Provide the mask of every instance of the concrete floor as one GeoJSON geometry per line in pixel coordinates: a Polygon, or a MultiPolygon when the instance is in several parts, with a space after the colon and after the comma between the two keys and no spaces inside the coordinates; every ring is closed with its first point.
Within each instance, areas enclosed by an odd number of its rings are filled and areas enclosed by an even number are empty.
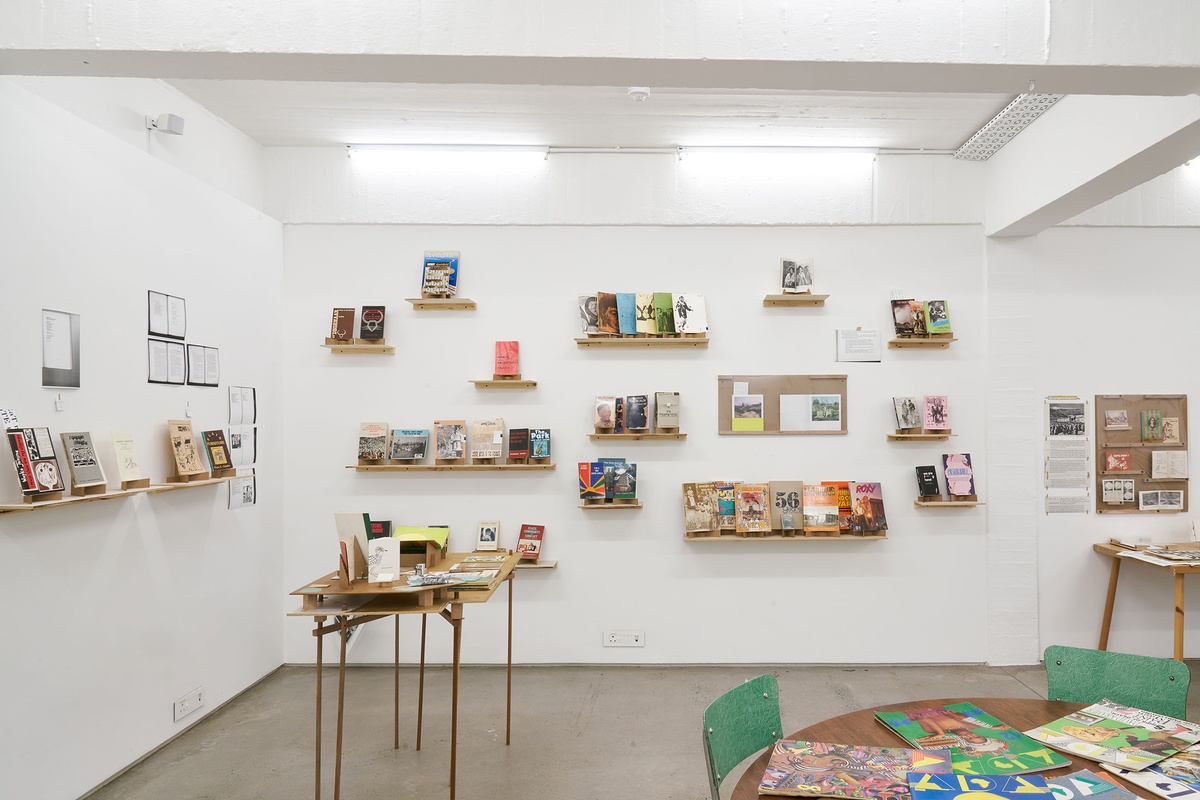
{"type": "MultiPolygon", "coordinates": [[[[504,746],[505,674],[503,667],[463,667],[460,682],[458,797],[467,800],[526,800],[533,798],[704,800],[708,795],[700,733],[701,712],[713,698],[744,680],[769,671],[779,676],[784,730],[788,733],[842,712],[908,699],[956,697],[1045,697],[1045,671],[1039,666],[1001,668],[974,666],[761,667],[515,667],[511,747],[504,746]]],[[[314,667],[286,666],[201,720],[176,739],[90,795],[91,800],[287,799],[313,797],[314,667]]],[[[392,669],[383,667],[348,668],[342,796],[348,800],[448,797],[450,675],[448,668],[427,669],[422,750],[415,751],[416,669],[402,668],[400,750],[393,750],[392,669]]],[[[332,798],[337,672],[325,670],[323,797],[332,798]]]]}

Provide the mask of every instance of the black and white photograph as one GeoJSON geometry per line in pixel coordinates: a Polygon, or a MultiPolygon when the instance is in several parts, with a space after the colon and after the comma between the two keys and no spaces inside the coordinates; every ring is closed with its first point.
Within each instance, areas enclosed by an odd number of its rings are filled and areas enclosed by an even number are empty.
{"type": "Polygon", "coordinates": [[[918,429],[922,427],[922,413],[914,397],[893,397],[897,428],[902,429],[918,429]]]}
{"type": "Polygon", "coordinates": [[[1135,499],[1135,492],[1134,479],[1103,479],[1102,484],[1102,501],[1106,503],[1115,504],[1132,503],[1135,499]]]}
{"type": "Polygon", "coordinates": [[[598,322],[598,302],[595,294],[578,296],[578,302],[582,328],[583,332],[587,334],[599,333],[598,322]]]}
{"type": "Polygon", "coordinates": [[[1046,405],[1047,412],[1047,435],[1054,437],[1080,437],[1086,435],[1086,402],[1079,400],[1049,400],[1046,405]]]}
{"type": "Polygon", "coordinates": [[[228,484],[229,490],[229,500],[228,509],[233,510],[256,504],[256,478],[254,474],[242,476],[238,476],[230,480],[228,484]]]}
{"type": "MultiPolygon", "coordinates": [[[[387,439],[387,434],[380,436],[360,436],[359,439],[358,459],[377,460],[383,457],[382,455],[385,451],[387,439]]],[[[241,446],[241,442],[239,437],[239,449],[241,446]]]]}
{"type": "Polygon", "coordinates": [[[1183,510],[1183,490],[1159,490],[1159,510],[1183,510]]]}
{"type": "Polygon", "coordinates": [[[421,430],[396,429],[392,433],[390,459],[395,460],[418,460],[425,458],[428,439],[428,430],[421,430]]]}
{"type": "Polygon", "coordinates": [[[498,550],[498,539],[499,521],[480,521],[478,529],[478,534],[475,550],[498,550]]]}
{"type": "Polygon", "coordinates": [[[947,319],[946,305],[946,301],[942,300],[930,300],[926,302],[926,310],[928,326],[931,330],[936,325],[943,322],[947,319]]]}
{"type": "Polygon", "coordinates": [[[441,424],[436,427],[437,447],[437,459],[460,459],[464,457],[466,437],[464,423],[452,423],[450,424],[441,424]]]}
{"type": "Polygon", "coordinates": [[[1160,491],[1142,491],[1138,493],[1139,505],[1139,510],[1151,510],[1155,511],[1160,510],[1160,491]]]}
{"type": "Polygon", "coordinates": [[[42,309],[42,386],[58,388],[80,388],[80,315],[71,313],[46,309],[42,309]]]}
{"type": "Polygon", "coordinates": [[[806,293],[811,291],[813,283],[813,266],[811,261],[805,260],[788,259],[784,258],[781,262],[781,287],[784,293],[806,293]]]}
{"type": "Polygon", "coordinates": [[[648,418],[647,413],[648,395],[631,395],[626,397],[625,406],[625,428],[632,430],[646,429],[648,425],[648,418]]]}

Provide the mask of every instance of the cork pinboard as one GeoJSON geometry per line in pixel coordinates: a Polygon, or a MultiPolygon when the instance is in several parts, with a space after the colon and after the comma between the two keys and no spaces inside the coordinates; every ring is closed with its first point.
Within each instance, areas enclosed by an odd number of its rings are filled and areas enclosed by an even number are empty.
{"type": "Polygon", "coordinates": [[[1097,513],[1177,513],[1188,511],[1188,480],[1184,478],[1152,478],[1152,453],[1157,450],[1186,453],[1188,439],[1187,398],[1184,394],[1122,395],[1096,395],[1095,402],[1097,513]],[[1142,412],[1158,412],[1162,419],[1177,420],[1177,443],[1143,439],[1142,412]],[[1182,507],[1158,508],[1139,508],[1141,493],[1147,491],[1182,491],[1182,507]],[[1134,480],[1134,493],[1132,502],[1115,503],[1104,501],[1104,483],[1106,479],[1134,480]],[[1129,453],[1129,469],[1109,471],[1106,455],[1129,453]],[[1112,411],[1119,415],[1123,410],[1127,428],[1106,427],[1106,419],[1111,424],[1112,411]]]}
{"type": "Polygon", "coordinates": [[[718,433],[722,435],[845,435],[847,431],[847,375],[718,375],[718,433]],[[762,430],[745,430],[757,423],[747,423],[744,416],[735,416],[733,399],[735,384],[746,384],[746,395],[761,395],[762,430]]]}

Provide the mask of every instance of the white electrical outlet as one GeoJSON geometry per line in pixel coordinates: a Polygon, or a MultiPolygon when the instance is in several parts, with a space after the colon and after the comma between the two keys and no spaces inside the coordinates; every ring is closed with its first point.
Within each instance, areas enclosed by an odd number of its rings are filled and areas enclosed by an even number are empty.
{"type": "Polygon", "coordinates": [[[645,631],[604,631],[602,641],[603,646],[608,647],[645,647],[645,631]]]}
{"type": "Polygon", "coordinates": [[[203,706],[205,693],[203,685],[175,701],[174,706],[174,721],[178,721],[203,706]]]}

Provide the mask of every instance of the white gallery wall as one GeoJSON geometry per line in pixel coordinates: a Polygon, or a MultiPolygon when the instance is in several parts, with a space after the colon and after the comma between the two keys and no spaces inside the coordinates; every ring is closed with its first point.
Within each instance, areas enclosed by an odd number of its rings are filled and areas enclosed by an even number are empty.
{"type": "MultiPolygon", "coordinates": [[[[229,512],[225,486],[212,486],[0,516],[0,554],[18,627],[0,653],[0,704],[8,721],[0,732],[0,783],[6,796],[75,797],[103,781],[266,674],[281,662],[281,409],[278,376],[281,238],[279,223],[5,79],[0,89],[0,268],[6,308],[0,363],[0,406],[14,409],[23,424],[59,431],[91,430],[110,481],[117,476],[110,431],[132,430],[144,474],[161,484],[172,466],[165,421],[191,412],[197,431],[226,425],[228,384],[256,386],[259,412],[259,503],[253,508],[229,512]],[[147,292],[151,289],[187,298],[188,341],[220,348],[220,389],[146,384],[147,292]],[[41,388],[41,308],[78,313],[81,318],[81,388],[41,388]],[[205,686],[205,706],[179,723],[173,722],[172,702],[199,686],[205,686]]],[[[0,503],[20,499],[10,459],[0,469],[0,503]]]]}

